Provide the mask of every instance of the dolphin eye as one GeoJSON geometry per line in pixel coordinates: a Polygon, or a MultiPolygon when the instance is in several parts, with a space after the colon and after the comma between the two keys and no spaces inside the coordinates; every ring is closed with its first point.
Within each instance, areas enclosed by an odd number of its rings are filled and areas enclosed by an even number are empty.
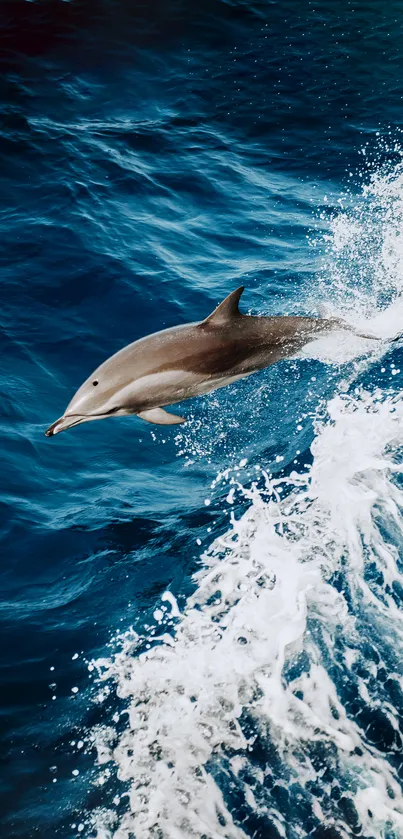
{"type": "Polygon", "coordinates": [[[94,380],[92,384],[94,385],[92,386],[97,386],[99,382],[97,381],[99,380],[94,380]]]}

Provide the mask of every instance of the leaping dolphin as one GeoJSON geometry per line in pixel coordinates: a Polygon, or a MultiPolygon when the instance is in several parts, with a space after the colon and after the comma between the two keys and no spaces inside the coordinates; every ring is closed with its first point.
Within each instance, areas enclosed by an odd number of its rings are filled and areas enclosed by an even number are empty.
{"type": "Polygon", "coordinates": [[[343,328],[352,331],[351,327],[339,320],[316,317],[283,316],[279,317],[249,316],[240,313],[238,306],[244,287],[234,290],[204,321],[169,328],[139,339],[114,354],[96,369],[77,391],[62,417],[52,424],[45,433],[49,437],[79,424],[108,417],[134,414],[151,423],[166,425],[182,423],[185,419],[165,410],[166,406],[215,390],[293,355],[305,345],[319,335],[343,328]]]}

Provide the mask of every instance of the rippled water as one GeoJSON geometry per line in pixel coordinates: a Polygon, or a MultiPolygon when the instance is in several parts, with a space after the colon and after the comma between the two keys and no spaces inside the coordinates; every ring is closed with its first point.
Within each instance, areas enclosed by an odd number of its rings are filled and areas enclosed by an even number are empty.
{"type": "Polygon", "coordinates": [[[388,341],[403,329],[403,167],[401,133],[403,14],[399,3],[313,4],[205,0],[196,7],[181,2],[17,2],[3,4],[0,109],[0,257],[2,270],[1,469],[1,812],[5,839],[52,836],[109,839],[295,839],[308,836],[317,839],[399,839],[403,832],[401,716],[403,711],[402,626],[402,348],[388,341]],[[150,331],[202,318],[241,281],[245,286],[243,310],[269,314],[329,312],[384,338],[377,344],[342,333],[316,342],[295,358],[208,396],[179,406],[188,423],[177,429],[154,428],[133,417],[88,424],[48,441],[43,434],[87,375],[112,352],[150,331]]]}

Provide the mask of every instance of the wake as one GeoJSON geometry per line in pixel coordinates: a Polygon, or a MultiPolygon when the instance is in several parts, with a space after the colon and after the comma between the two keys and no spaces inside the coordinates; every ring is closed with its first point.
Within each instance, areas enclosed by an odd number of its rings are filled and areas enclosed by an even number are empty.
{"type": "MultiPolygon", "coordinates": [[[[122,839],[134,834],[137,839],[159,834],[165,837],[243,837],[249,835],[232,815],[231,797],[242,796],[246,810],[265,814],[264,820],[282,836],[304,836],[297,813],[294,821],[292,797],[304,796],[307,813],[315,823],[344,824],[335,790],[340,790],[358,825],[382,836],[387,825],[403,830],[403,798],[393,758],[399,752],[399,708],[385,699],[376,675],[402,654],[403,620],[396,594],[402,582],[398,567],[398,546],[389,540],[393,532],[401,542],[403,494],[395,479],[403,470],[390,452],[403,443],[403,401],[392,397],[380,401],[381,394],[364,393],[357,399],[337,397],[329,405],[329,423],[320,427],[313,446],[314,464],[305,474],[274,480],[262,473],[263,487],[239,488],[251,505],[240,519],[233,517],[231,530],[212,544],[195,579],[197,586],[173,632],[169,628],[170,610],[157,615],[157,625],[149,635],[150,650],[138,653],[145,640],[132,633],[120,639],[121,652],[96,662],[100,680],[112,680],[118,695],[128,701],[128,726],[114,751],[104,751],[109,732],[97,731],[95,739],[102,744],[102,762],[111,758],[118,767],[120,779],[129,783],[130,810],[108,835],[122,839]],[[343,696],[344,686],[354,686],[356,701],[366,709],[366,730],[379,712],[391,742],[387,750],[361,727],[359,713],[351,714],[343,696]],[[275,802],[274,787],[288,789],[288,808],[275,802]],[[336,574],[344,575],[341,590],[334,583],[336,574]],[[368,663],[368,645],[377,655],[368,663]],[[317,790],[309,789],[316,778],[317,790]]],[[[403,679],[392,667],[388,680],[400,692],[403,679]]]]}
{"type": "Polygon", "coordinates": [[[403,546],[402,490],[403,398],[394,385],[400,372],[397,362],[386,358],[388,340],[403,330],[403,250],[399,234],[403,229],[403,169],[400,164],[391,172],[376,173],[355,202],[348,198],[344,210],[333,217],[323,246],[316,293],[337,317],[343,317],[357,330],[370,330],[384,339],[375,351],[373,343],[357,337],[326,336],[307,347],[303,354],[334,364],[352,364],[339,378],[336,394],[320,407],[322,419],[316,421],[311,466],[273,478],[262,466],[249,486],[241,485],[238,464],[215,477],[211,492],[225,490],[232,513],[230,529],[209,546],[193,579],[195,589],[180,614],[174,596],[168,592],[154,613],[154,625],[139,634],[131,630],[115,637],[110,656],[94,661],[101,693],[105,685],[125,702],[127,710],[91,732],[90,739],[98,748],[99,783],[114,771],[123,788],[111,806],[93,812],[87,826],[100,839],[244,839],[252,836],[266,839],[363,835],[394,839],[403,834],[403,799],[401,781],[403,690],[403,581],[400,557],[403,546]],[[361,374],[368,374],[368,355],[379,376],[376,383],[359,384],[361,374]]]}

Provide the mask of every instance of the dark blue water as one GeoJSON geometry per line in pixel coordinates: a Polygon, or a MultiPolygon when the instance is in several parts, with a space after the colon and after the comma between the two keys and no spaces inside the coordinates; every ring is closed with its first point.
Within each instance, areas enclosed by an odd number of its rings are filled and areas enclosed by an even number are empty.
{"type": "MultiPolygon", "coordinates": [[[[397,785],[377,801],[379,823],[363,822],[353,769],[338,769],[335,743],[314,756],[301,745],[304,767],[311,760],[309,784],[276,750],[276,734],[261,731],[248,769],[230,784],[228,763],[240,747],[217,749],[204,765],[226,802],[216,829],[195,827],[171,814],[157,815],[143,828],[121,820],[137,808],[131,799],[114,800],[131,782],[116,779],[117,757],[103,786],[88,733],[110,723],[124,704],[112,686],[105,702],[95,702],[94,672],[86,663],[104,654],[111,637],[133,625],[141,632],[168,588],[183,609],[194,588],[200,553],[230,526],[226,484],[211,484],[218,473],[249,460],[239,481],[249,487],[259,466],[280,477],[311,463],[316,418],[341,390],[385,388],[389,399],[400,394],[399,345],[358,371],[358,381],[340,387],[345,371],[312,359],[287,362],[222,391],[180,406],[189,423],[181,429],[152,427],[133,417],[88,424],[49,441],[43,431],[61,414],[78,386],[104,359],[124,345],[154,330],[205,317],[226,294],[244,283],[243,310],[264,313],[317,312],[323,296],[354,311],[359,290],[364,317],[391,303],[401,290],[399,191],[386,179],[399,177],[403,94],[403,9],[399,2],[256,2],[204,0],[196,4],[177,1],[15,2],[1,7],[0,103],[1,417],[1,729],[2,745],[1,810],[3,839],[79,835],[128,839],[184,837],[361,837],[403,836],[399,718],[403,706],[401,657],[393,660],[391,630],[380,621],[360,664],[368,696],[342,673],[343,632],[335,635],[336,663],[322,658],[347,716],[358,729],[356,748],[384,761],[397,785]],[[340,196],[359,206],[348,228],[355,241],[338,258],[340,196]],[[378,173],[387,199],[362,195],[362,188],[378,173]],[[109,813],[95,828],[91,815],[106,807],[109,813]],[[257,776],[270,766],[270,783],[257,776]],[[373,662],[384,668],[377,684],[373,662]],[[392,706],[396,725],[385,714],[392,706]],[[326,232],[331,253],[326,263],[326,232]]],[[[359,605],[364,595],[349,587],[344,558],[325,579],[346,601],[360,637],[369,635],[359,605]]],[[[402,582],[377,577],[377,564],[369,557],[363,578],[379,602],[401,604],[402,582]]],[[[386,543],[400,546],[398,523],[382,522],[386,543]]],[[[239,519],[250,501],[236,494],[232,510],[239,519]]],[[[315,614],[311,631],[323,650],[315,614]]],[[[373,787],[363,770],[361,789],[373,787]]],[[[384,443],[397,452],[393,436],[384,443]]]]}

